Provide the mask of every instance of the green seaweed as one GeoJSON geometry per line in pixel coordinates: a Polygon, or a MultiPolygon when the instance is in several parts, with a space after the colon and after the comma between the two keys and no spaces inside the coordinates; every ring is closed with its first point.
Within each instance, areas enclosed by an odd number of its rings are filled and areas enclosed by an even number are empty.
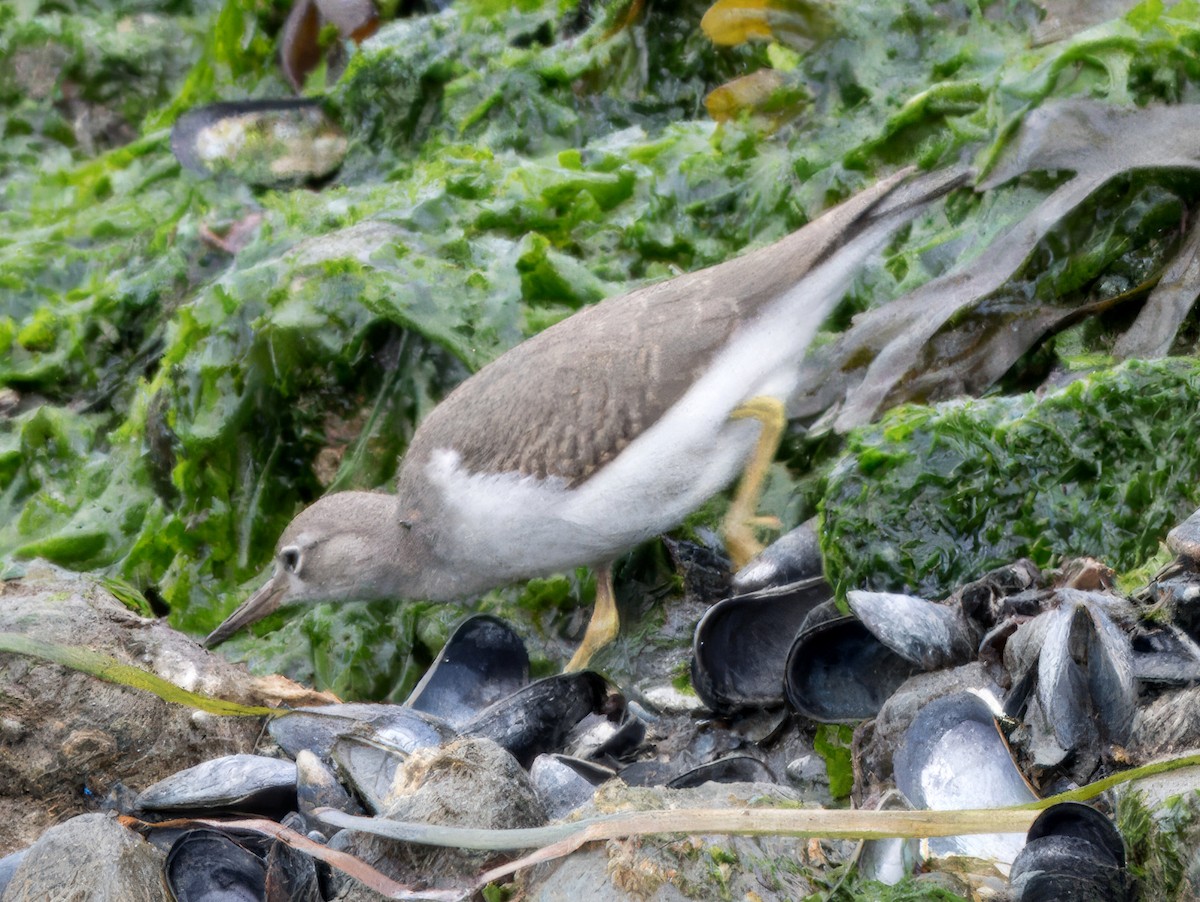
{"type": "Polygon", "coordinates": [[[895,409],[877,423],[849,435],[845,455],[830,470],[822,503],[824,523],[821,539],[828,575],[840,594],[851,588],[912,592],[941,598],[957,585],[1022,556],[1045,568],[1068,556],[1091,555],[1120,571],[1134,569],[1155,554],[1166,531],[1200,504],[1200,361],[1188,358],[1128,364],[1091,374],[1041,398],[1032,394],[895,409]]]}

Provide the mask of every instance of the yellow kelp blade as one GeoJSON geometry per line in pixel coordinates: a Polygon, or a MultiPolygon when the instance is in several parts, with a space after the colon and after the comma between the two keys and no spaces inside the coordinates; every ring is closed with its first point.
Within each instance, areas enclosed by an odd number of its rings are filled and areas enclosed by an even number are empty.
{"type": "Polygon", "coordinates": [[[828,33],[831,21],[828,15],[821,6],[808,0],[718,0],[707,11],[701,21],[701,28],[715,45],[734,46],[750,40],[776,40],[795,49],[805,49],[815,44],[828,33]]]}

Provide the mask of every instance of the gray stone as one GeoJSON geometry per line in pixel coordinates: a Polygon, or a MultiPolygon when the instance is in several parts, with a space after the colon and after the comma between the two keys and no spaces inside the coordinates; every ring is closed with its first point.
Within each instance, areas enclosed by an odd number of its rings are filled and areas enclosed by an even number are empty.
{"type": "MultiPolygon", "coordinates": [[[[382,817],[400,821],[499,829],[535,826],[545,822],[544,811],[529,776],[511,755],[497,744],[488,739],[464,738],[437,749],[417,749],[397,773],[390,797],[386,800],[382,817]]],[[[488,853],[405,843],[363,833],[338,836],[338,846],[396,880],[420,888],[475,876],[492,856],[488,853]]]]}
{"type": "MultiPolygon", "coordinates": [[[[517,877],[520,897],[534,902],[674,902],[685,899],[757,899],[766,902],[804,898],[817,891],[804,874],[844,861],[854,848],[849,842],[819,842],[795,837],[759,836],[691,835],[618,840],[587,847],[564,859],[537,867],[517,877]]],[[[724,784],[710,783],[692,789],[632,788],[614,780],[597,791],[594,802],[577,812],[582,818],[615,811],[675,808],[722,808],[798,801],[798,794],[784,787],[762,783],[724,784]]]]}
{"type": "Polygon", "coordinates": [[[47,830],[23,857],[4,895],[5,902],[154,902],[167,902],[168,897],[162,878],[162,869],[165,855],[110,815],[95,813],[79,816],[47,830]]]}

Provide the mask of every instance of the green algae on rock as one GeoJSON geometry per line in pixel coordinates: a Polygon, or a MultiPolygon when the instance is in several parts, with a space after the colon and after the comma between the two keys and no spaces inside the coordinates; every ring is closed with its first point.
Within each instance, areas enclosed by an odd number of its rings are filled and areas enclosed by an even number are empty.
{"type": "Polygon", "coordinates": [[[1154,362],[1134,361],[1113,369],[1096,372],[1041,398],[1032,394],[899,408],[849,435],[845,455],[829,473],[823,500],[822,548],[830,579],[840,593],[852,588],[912,592],[935,598],[997,566],[1025,556],[1044,568],[1067,556],[1091,555],[1121,571],[1136,567],[1155,553],[1167,530],[1200,504],[1200,362],[1194,358],[1170,358],[1154,362]]]}

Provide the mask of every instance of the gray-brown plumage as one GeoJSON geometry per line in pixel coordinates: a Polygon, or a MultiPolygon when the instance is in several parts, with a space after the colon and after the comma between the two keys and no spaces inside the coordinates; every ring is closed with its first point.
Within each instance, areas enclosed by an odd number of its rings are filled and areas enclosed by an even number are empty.
{"type": "Polygon", "coordinates": [[[846,239],[877,221],[869,212],[906,177],[901,173],[857,195],[813,223],[775,243],[719,265],[653,284],[582,310],[522,343],[461,384],[422,422],[406,456],[404,470],[412,473],[432,449],[451,442],[474,471],[494,473],[513,471],[539,477],[558,475],[574,486],[605,465],[684,394],[737,327],[798,282],[846,239]]]}
{"type": "Polygon", "coordinates": [[[596,617],[585,641],[586,657],[616,629],[607,565],[628,547],[672,525],[737,476],[755,449],[762,418],[784,405],[810,339],[863,260],[922,205],[962,181],[962,174],[912,176],[904,171],[855,196],[781,241],[723,264],[649,286],[583,310],[509,351],[464,382],[428,415],[415,434],[398,476],[396,496],[349,492],[323,498],[296,518],[280,540],[275,576],[207,639],[211,645],[289,600],[398,597],[452,600],[508,582],[582,565],[602,567],[596,617]]]}

